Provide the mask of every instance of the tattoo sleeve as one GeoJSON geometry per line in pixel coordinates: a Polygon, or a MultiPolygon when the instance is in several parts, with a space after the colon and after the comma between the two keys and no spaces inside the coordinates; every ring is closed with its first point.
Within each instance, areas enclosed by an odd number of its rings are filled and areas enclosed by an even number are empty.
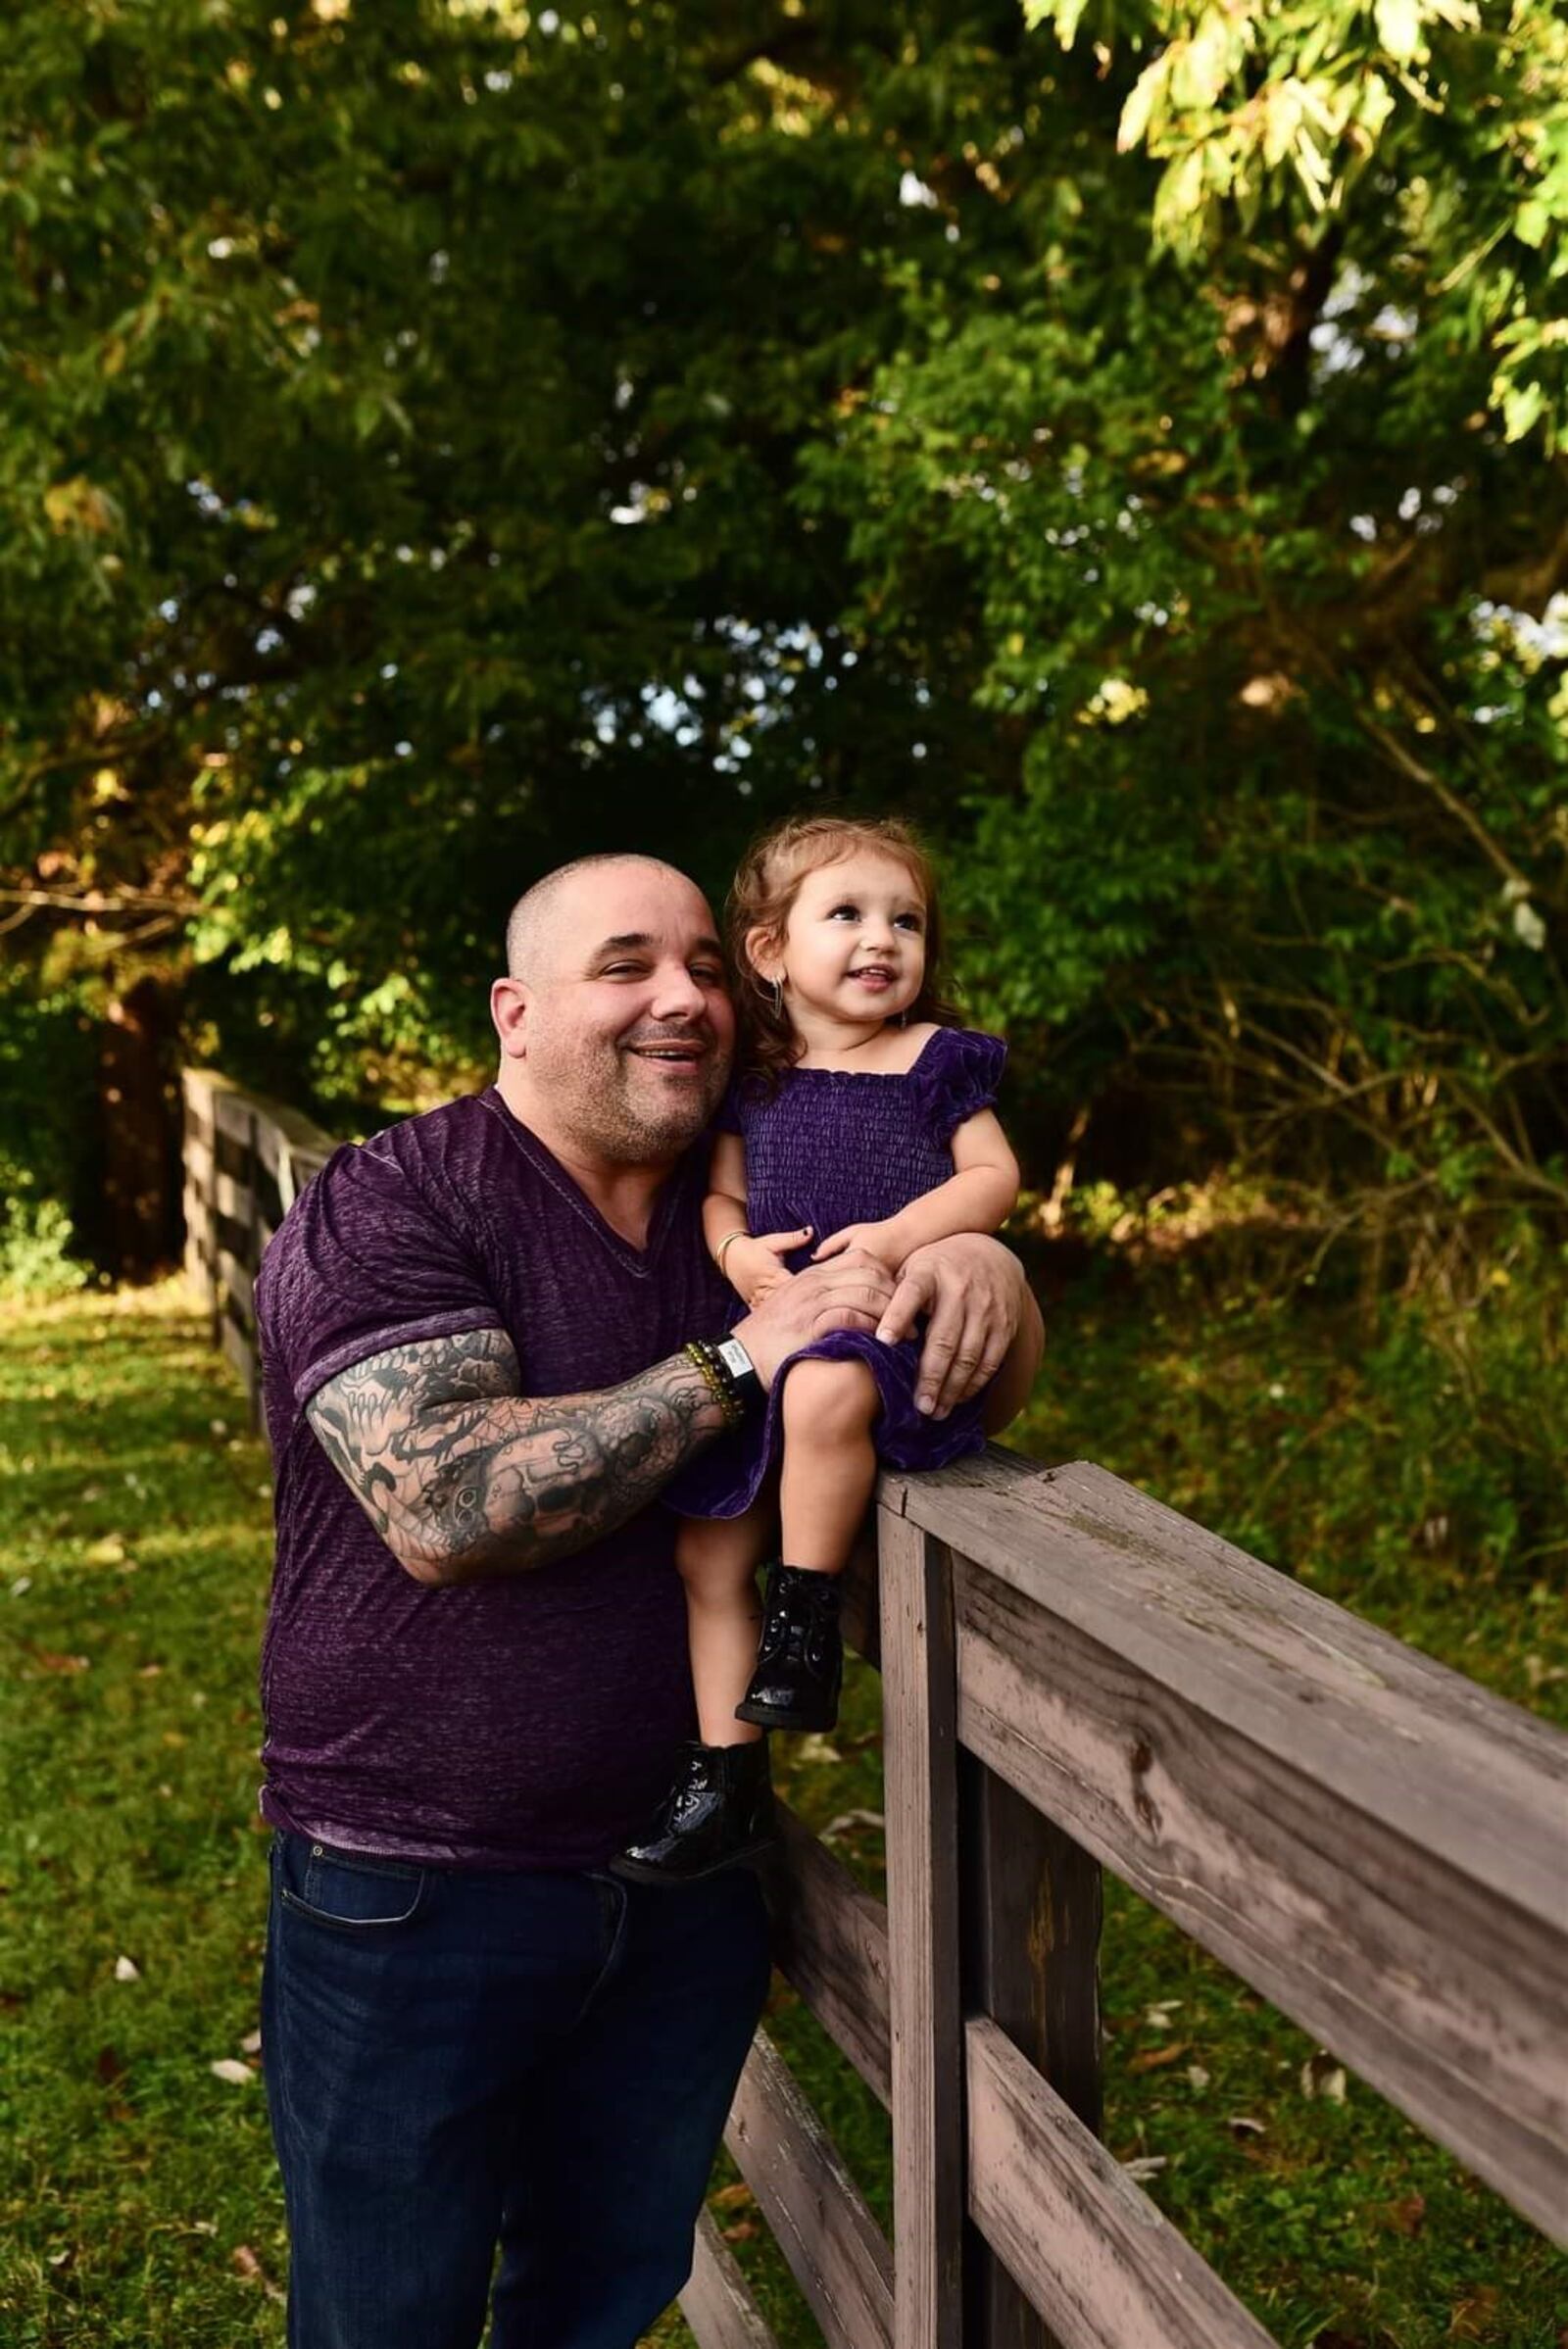
{"type": "Polygon", "coordinates": [[[721,1430],[723,1418],[703,1376],[683,1355],[671,1356],[615,1389],[570,1395],[529,1399],[518,1395],[519,1369],[512,1342],[502,1331],[483,1329],[397,1346],[354,1365],[323,1384],[307,1406],[309,1424],[389,1549],[416,1580],[438,1586],[520,1572],[579,1550],[637,1514],[680,1467],[721,1430]]]}

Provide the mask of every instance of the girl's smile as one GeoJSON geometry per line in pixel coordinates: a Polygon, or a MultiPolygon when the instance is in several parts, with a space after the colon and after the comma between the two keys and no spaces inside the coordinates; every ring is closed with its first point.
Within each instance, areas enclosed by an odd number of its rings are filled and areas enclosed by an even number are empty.
{"type": "Polygon", "coordinates": [[[791,1017],[812,1051],[848,1047],[866,1040],[915,1002],[924,980],[926,908],[914,878],[903,860],[873,849],[858,849],[807,874],[791,906],[781,949],[756,958],[763,977],[783,980],[791,1017]]]}

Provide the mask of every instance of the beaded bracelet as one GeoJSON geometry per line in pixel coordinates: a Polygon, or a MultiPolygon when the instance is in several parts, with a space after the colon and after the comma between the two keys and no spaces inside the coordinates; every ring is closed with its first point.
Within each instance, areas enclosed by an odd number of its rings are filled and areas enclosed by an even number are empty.
{"type": "Polygon", "coordinates": [[[737,1384],[710,1342],[704,1340],[692,1340],[681,1349],[702,1375],[722,1414],[727,1428],[737,1428],[747,1417],[746,1403],[737,1384]]]}

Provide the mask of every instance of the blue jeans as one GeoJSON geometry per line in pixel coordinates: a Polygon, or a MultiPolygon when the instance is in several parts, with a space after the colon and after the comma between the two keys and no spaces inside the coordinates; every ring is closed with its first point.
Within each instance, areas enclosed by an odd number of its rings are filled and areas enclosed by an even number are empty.
{"type": "Polygon", "coordinates": [[[280,1835],[275,1838],[263,2016],[264,2065],[291,2237],[290,2349],[475,2349],[492,2303],[492,2349],[631,2349],[687,2279],[694,2226],[727,2109],[768,1983],[767,1933],[759,1884],[736,1869],[688,1886],[637,1885],[603,1875],[463,1872],[379,1860],[280,1835]]]}

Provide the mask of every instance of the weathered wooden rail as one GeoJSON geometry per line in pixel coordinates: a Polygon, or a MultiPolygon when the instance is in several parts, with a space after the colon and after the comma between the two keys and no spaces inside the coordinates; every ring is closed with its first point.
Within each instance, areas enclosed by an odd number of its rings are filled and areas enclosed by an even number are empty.
{"type": "MultiPolygon", "coordinates": [[[[789,1817],[773,1883],[777,1964],[893,2117],[895,2242],[889,2245],[825,2130],[765,2034],[760,2034],[731,2113],[727,2142],[833,2349],[1267,2349],[1270,2337],[1100,2143],[1099,1869],[1110,1868],[1559,2241],[1568,2233],[1568,1739],[1093,1466],[1038,1468],[998,1450],[935,1477],[882,1479],[875,1537],[847,1578],[851,1640],[883,1674],[889,1903],[873,1900],[798,1820],[789,1817]]],[[[217,1333],[255,1392],[249,1289],[264,1238],[332,1144],[305,1122],[194,1071],[186,1076],[188,1265],[214,1310],[217,1333]]],[[[702,2349],[768,2349],[771,2337],[716,2227],[705,2219],[683,2307],[702,2349]]]]}
{"type": "Polygon", "coordinates": [[[185,1274],[214,1317],[214,1337],[243,1380],[255,1419],[260,1417],[260,1385],[252,1304],[254,1279],[262,1251],[296,1196],[339,1145],[302,1114],[251,1094],[216,1072],[188,1068],[182,1072],[184,1257],[185,1274]]]}

